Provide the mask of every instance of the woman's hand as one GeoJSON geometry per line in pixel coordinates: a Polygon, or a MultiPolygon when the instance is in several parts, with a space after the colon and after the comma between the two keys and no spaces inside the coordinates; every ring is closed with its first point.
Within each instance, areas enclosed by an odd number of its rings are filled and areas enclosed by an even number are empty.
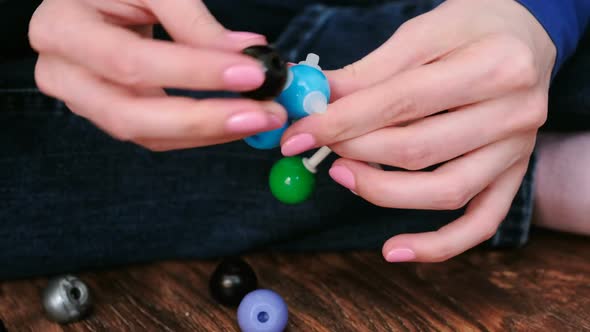
{"type": "Polygon", "coordinates": [[[258,61],[239,52],[247,46],[266,44],[265,37],[256,34],[228,31],[215,20],[201,1],[193,0],[166,1],[148,0],[45,0],[32,17],[29,34],[31,45],[39,54],[35,75],[39,88],[46,94],[63,100],[72,111],[88,119],[118,139],[135,142],[153,150],[169,150],[217,144],[242,138],[258,132],[279,128],[287,118],[282,107],[275,103],[242,99],[206,100],[166,96],[163,87],[207,91],[218,90],[239,92],[256,89],[264,82],[265,75],[258,61]],[[152,26],[159,21],[176,42],[152,40],[152,26]]]}
{"type": "Polygon", "coordinates": [[[360,61],[345,68],[328,73],[336,97],[326,114],[313,115],[294,124],[284,135],[281,149],[285,155],[294,155],[319,146],[328,145],[343,158],[335,163],[329,172],[334,180],[376,205],[392,208],[454,210],[467,206],[465,215],[436,232],[395,236],[384,244],[383,253],[389,262],[410,261],[433,262],[443,261],[461,253],[493,236],[509,209],[526,171],[535,142],[537,130],[546,120],[548,89],[556,54],[555,48],[545,31],[530,13],[513,0],[448,0],[435,10],[407,22],[380,48],[360,61]],[[404,170],[388,172],[368,166],[366,162],[390,165],[404,170]],[[433,171],[423,171],[434,165],[439,166],[433,171]]]}

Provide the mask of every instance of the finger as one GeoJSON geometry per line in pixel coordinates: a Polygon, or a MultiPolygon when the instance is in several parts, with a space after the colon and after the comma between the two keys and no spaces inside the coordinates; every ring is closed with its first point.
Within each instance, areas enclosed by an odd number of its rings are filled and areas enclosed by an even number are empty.
{"type": "Polygon", "coordinates": [[[444,2],[432,10],[407,21],[397,29],[390,39],[373,52],[358,61],[339,70],[325,71],[331,83],[332,99],[336,100],[346,95],[381,82],[402,71],[411,69],[432,62],[445,56],[456,49],[473,42],[484,35],[491,34],[488,27],[497,25],[479,24],[468,13],[474,9],[467,8],[468,3],[463,4],[464,11],[458,13],[454,5],[444,2]]]}
{"type": "Polygon", "coordinates": [[[472,42],[476,34],[474,29],[465,30],[464,19],[453,20],[448,18],[456,15],[453,11],[449,12],[445,3],[436,8],[409,20],[402,24],[386,42],[363,58],[341,69],[324,71],[330,82],[332,99],[336,100],[359,89],[368,87],[383,81],[395,74],[433,61],[443,56],[461,45],[472,42]]]}
{"type": "Polygon", "coordinates": [[[181,43],[195,46],[208,47],[217,47],[228,50],[240,51],[249,46],[266,44],[266,40],[264,36],[248,32],[236,32],[230,31],[221,25],[209,11],[204,3],[199,0],[175,0],[172,5],[169,1],[153,0],[145,0],[144,2],[152,11],[166,29],[173,39],[181,43]]]}
{"type": "Polygon", "coordinates": [[[523,161],[515,165],[504,173],[501,177],[475,198],[470,204],[462,217],[436,231],[432,232],[413,234],[402,234],[389,239],[384,245],[382,251],[387,261],[392,262],[412,261],[421,262],[439,262],[447,260],[464,252],[491,238],[496,232],[499,225],[506,216],[521,183],[527,168],[527,162],[523,161]]]}
{"type": "Polygon", "coordinates": [[[36,71],[36,78],[42,91],[65,102],[80,115],[88,119],[118,139],[135,142],[150,138],[154,139],[185,140],[193,142],[193,147],[222,143],[249,136],[258,132],[276,129],[282,126],[286,120],[286,113],[280,105],[272,102],[259,102],[243,99],[214,99],[198,100],[180,97],[138,96],[132,90],[123,88],[101,80],[77,66],[66,63],[55,57],[41,56],[36,71]]]}
{"type": "Polygon", "coordinates": [[[129,24],[133,25],[154,24],[158,22],[157,18],[153,15],[149,9],[138,0],[127,0],[123,1],[119,0],[103,0],[99,1],[93,0],[81,0],[87,5],[106,15],[109,19],[122,25],[129,24]]]}
{"type": "Polygon", "coordinates": [[[475,43],[439,61],[400,73],[384,82],[341,98],[330,105],[324,114],[314,114],[300,120],[288,129],[283,138],[282,145],[283,154],[289,156],[301,153],[310,149],[350,139],[386,126],[395,125],[429,116],[443,111],[501,96],[510,91],[516,90],[536,84],[535,71],[530,57],[520,55],[521,59],[513,53],[522,54],[515,45],[521,45],[502,37],[495,36],[475,43]]]}
{"type": "Polygon", "coordinates": [[[334,164],[329,173],[334,180],[375,205],[390,208],[433,210],[454,210],[459,209],[466,205],[472,198],[483,190],[501,174],[518,161],[529,155],[534,145],[534,134],[527,133],[487,146],[444,164],[432,172],[381,171],[368,166],[364,163],[348,160],[339,160],[334,164]]]}
{"type": "Polygon", "coordinates": [[[198,49],[175,43],[142,38],[130,30],[114,26],[92,19],[88,19],[75,25],[73,30],[67,23],[59,24],[55,31],[41,30],[45,23],[36,21],[31,36],[32,43],[40,53],[56,54],[93,71],[98,75],[122,85],[146,87],[162,87],[197,90],[217,90],[248,91],[259,87],[264,81],[265,75],[261,64],[249,56],[209,49],[198,49]]]}
{"type": "Polygon", "coordinates": [[[504,139],[515,133],[538,129],[546,119],[547,99],[543,94],[525,91],[505,98],[495,99],[463,107],[451,112],[440,114],[422,119],[405,126],[383,128],[359,137],[333,145],[332,150],[340,156],[347,159],[368,161],[397,167],[410,170],[421,170],[458,157],[476,149],[504,139]]]}

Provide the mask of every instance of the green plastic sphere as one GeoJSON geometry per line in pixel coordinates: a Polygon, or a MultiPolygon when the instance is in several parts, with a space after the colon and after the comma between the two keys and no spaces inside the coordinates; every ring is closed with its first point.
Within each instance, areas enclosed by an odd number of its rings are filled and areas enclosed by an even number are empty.
{"type": "Polygon", "coordinates": [[[275,198],[286,204],[298,204],[308,199],[315,189],[315,175],[306,168],[301,157],[288,157],[280,160],[271,168],[269,179],[269,183],[271,191],[275,198]]]}

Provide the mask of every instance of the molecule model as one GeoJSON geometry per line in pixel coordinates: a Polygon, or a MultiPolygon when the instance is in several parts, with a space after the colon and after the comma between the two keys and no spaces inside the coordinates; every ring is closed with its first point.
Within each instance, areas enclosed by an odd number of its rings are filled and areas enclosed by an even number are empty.
{"type": "Polygon", "coordinates": [[[242,51],[243,54],[250,56],[258,60],[264,68],[265,76],[265,81],[260,87],[252,91],[249,91],[242,93],[243,96],[255,100],[271,100],[276,98],[280,94],[284,87],[288,76],[287,64],[273,48],[265,45],[253,46],[247,48],[242,51]]]}
{"type": "Polygon", "coordinates": [[[277,98],[277,102],[281,104],[287,110],[289,119],[293,120],[297,120],[315,113],[322,113],[326,112],[331,93],[328,80],[319,66],[319,57],[315,54],[309,54],[306,60],[294,66],[290,67],[285,87],[282,92],[277,98]]]}
{"type": "Polygon", "coordinates": [[[332,151],[327,147],[322,147],[311,158],[293,157],[289,157],[283,158],[273,165],[270,172],[269,179],[269,185],[271,192],[276,199],[286,204],[298,204],[303,202],[309,198],[314,191],[316,182],[315,175],[317,172],[317,167],[332,151]]]}
{"type": "Polygon", "coordinates": [[[273,149],[279,147],[282,136],[292,122],[314,113],[324,113],[327,109],[331,94],[329,84],[319,65],[319,57],[314,54],[309,54],[306,60],[288,68],[280,58],[277,52],[266,46],[254,46],[255,51],[248,49],[245,53],[258,59],[266,69],[267,77],[262,86],[255,91],[245,94],[246,98],[255,95],[258,99],[274,99],[284,107],[288,114],[288,119],[284,126],[275,130],[261,133],[245,138],[244,141],[253,148],[264,150],[273,149]],[[274,72],[274,75],[269,76],[269,72],[274,72]]]}

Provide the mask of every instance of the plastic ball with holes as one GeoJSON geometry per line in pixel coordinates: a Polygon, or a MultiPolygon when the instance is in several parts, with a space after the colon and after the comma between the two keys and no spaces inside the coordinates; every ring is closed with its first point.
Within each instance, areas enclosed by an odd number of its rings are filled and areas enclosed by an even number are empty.
{"type": "Polygon", "coordinates": [[[85,317],[90,311],[92,303],[91,295],[88,286],[81,280],[75,276],[67,275],[52,279],[48,283],[43,293],[42,303],[48,318],[55,322],[63,324],[78,321],[85,317]]]}
{"type": "Polygon", "coordinates": [[[288,320],[288,308],[282,297],[272,290],[264,289],[260,289],[252,292],[245,296],[238,308],[238,323],[242,332],[283,332],[287,326],[288,320]]]}

